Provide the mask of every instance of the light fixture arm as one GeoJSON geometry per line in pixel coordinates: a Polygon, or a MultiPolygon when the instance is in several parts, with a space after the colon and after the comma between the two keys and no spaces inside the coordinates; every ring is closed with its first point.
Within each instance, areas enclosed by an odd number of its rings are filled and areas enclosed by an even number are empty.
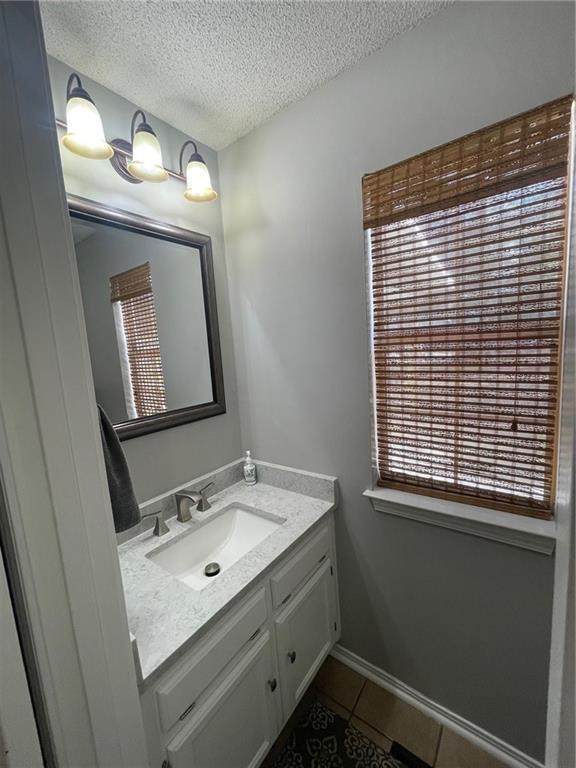
{"type": "Polygon", "coordinates": [[[198,151],[197,144],[192,140],[187,140],[183,145],[180,152],[179,163],[180,175],[184,175],[184,171],[183,160],[185,150],[188,145],[193,145],[194,151],[190,159],[196,155],[200,158],[198,151]]]}
{"type": "Polygon", "coordinates": [[[79,89],[84,90],[79,76],[73,72],[69,77],[67,82],[66,95],[68,100],[70,99],[73,88],[73,83],[75,79],[77,84],[76,87],[79,89]]]}
{"type": "Polygon", "coordinates": [[[93,100],[83,87],[81,80],[77,73],[73,72],[68,78],[66,90],[66,96],[67,102],[74,97],[81,98],[93,104],[93,100]],[[74,85],[74,81],[76,81],[76,85],[74,85]]]}
{"type": "Polygon", "coordinates": [[[133,143],[136,126],[136,121],[139,114],[142,118],[141,122],[147,125],[146,114],[141,110],[136,110],[133,116],[131,124],[131,143],[133,143]]]}

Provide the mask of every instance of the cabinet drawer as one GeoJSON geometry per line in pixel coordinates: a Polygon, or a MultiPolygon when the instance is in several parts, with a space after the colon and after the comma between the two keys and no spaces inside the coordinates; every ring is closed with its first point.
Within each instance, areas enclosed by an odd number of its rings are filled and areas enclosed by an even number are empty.
{"type": "Polygon", "coordinates": [[[286,601],[300,583],[307,579],[316,566],[329,556],[331,538],[329,528],[325,527],[314,536],[314,538],[293,555],[288,562],[271,577],[271,586],[273,607],[276,608],[286,601]]]}
{"type": "Polygon", "coordinates": [[[186,663],[167,681],[157,689],[156,694],[161,723],[164,731],[169,730],[179,719],[183,719],[200,695],[255,634],[266,620],[267,616],[265,589],[262,588],[226,622],[215,629],[205,643],[192,649],[192,658],[186,663]]]}

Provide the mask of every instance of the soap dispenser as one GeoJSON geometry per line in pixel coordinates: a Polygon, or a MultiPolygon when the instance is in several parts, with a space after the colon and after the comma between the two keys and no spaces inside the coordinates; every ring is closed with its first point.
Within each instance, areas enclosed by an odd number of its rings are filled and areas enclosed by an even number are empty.
{"type": "Polygon", "coordinates": [[[256,466],[252,460],[250,451],[247,449],[245,456],[243,470],[244,480],[246,485],[252,485],[256,484],[257,480],[256,475],[256,466]]]}

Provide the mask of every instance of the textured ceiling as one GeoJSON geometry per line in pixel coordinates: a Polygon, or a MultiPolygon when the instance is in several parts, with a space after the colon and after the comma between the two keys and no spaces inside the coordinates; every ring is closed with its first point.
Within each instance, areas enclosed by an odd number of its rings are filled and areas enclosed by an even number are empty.
{"type": "Polygon", "coordinates": [[[438,10],[445,2],[411,2],[336,0],[326,2],[269,0],[250,2],[243,0],[190,0],[186,2],[151,0],[62,2],[46,0],[40,4],[48,53],[210,147],[220,149],[243,135],[289,103],[295,101],[438,10]]]}

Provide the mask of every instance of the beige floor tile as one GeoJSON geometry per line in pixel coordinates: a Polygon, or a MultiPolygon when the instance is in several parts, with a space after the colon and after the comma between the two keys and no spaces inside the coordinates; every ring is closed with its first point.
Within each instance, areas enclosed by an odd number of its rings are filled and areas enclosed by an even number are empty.
{"type": "Polygon", "coordinates": [[[352,716],[350,723],[353,725],[367,737],[381,748],[387,752],[389,752],[392,745],[392,741],[366,723],[355,716],[352,716]]]}
{"type": "Polygon", "coordinates": [[[318,700],[333,712],[348,722],[351,716],[351,712],[327,695],[322,691],[318,689],[316,693],[318,700]]]}
{"type": "Polygon", "coordinates": [[[396,741],[429,764],[433,764],[436,754],[441,728],[440,724],[410,705],[399,699],[389,692],[367,680],[354,711],[355,715],[392,740],[396,741]]]}
{"type": "Polygon", "coordinates": [[[506,768],[505,764],[454,732],[444,728],[442,734],[436,764],[436,768],[506,768]]]}
{"type": "Polygon", "coordinates": [[[335,659],[329,656],[324,663],[315,679],[314,686],[349,711],[353,711],[365,681],[364,677],[335,659]]]}

